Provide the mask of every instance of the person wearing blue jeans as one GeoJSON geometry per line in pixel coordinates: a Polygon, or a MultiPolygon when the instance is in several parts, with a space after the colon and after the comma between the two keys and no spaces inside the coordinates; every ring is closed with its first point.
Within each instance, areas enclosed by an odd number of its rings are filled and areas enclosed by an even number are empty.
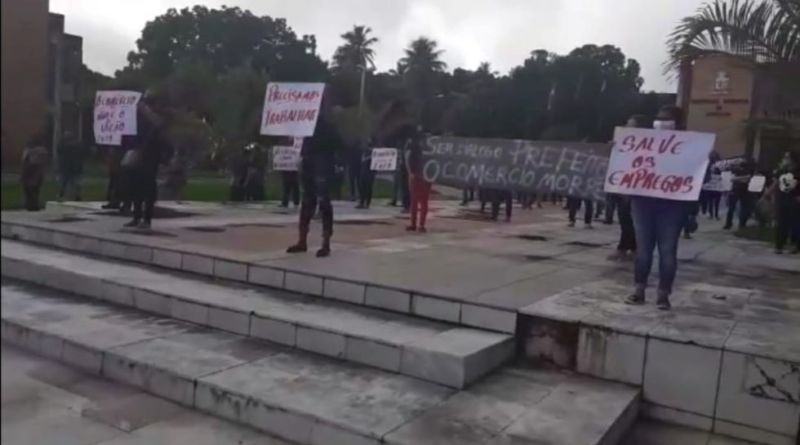
{"type": "Polygon", "coordinates": [[[630,200],[636,238],[637,251],[635,260],[634,275],[635,290],[633,295],[628,298],[627,302],[633,304],[643,304],[645,299],[645,291],[652,266],[654,249],[658,248],[659,260],[659,282],[657,294],[657,303],[660,309],[670,309],[669,300],[677,270],[677,251],[679,238],[687,216],[687,208],[685,202],[654,198],[633,196],[630,200]]]}
{"type": "MultiPolygon", "coordinates": [[[[645,294],[652,266],[654,250],[658,247],[659,261],[659,281],[657,293],[657,307],[662,310],[669,310],[671,305],[669,300],[677,270],[677,251],[680,234],[686,223],[690,206],[694,203],[681,201],[638,196],[631,196],[631,208],[634,225],[637,249],[635,258],[634,277],[635,291],[624,301],[629,304],[644,304],[645,294]]],[[[683,130],[681,109],[674,106],[666,106],[660,110],[653,125],[654,129],[673,130],[683,130]]]]}

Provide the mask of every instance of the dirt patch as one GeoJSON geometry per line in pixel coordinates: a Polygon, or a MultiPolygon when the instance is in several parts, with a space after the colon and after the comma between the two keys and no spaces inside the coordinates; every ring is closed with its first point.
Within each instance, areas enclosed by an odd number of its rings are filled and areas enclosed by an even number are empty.
{"type": "Polygon", "coordinates": [[[194,227],[188,227],[184,229],[197,232],[210,233],[218,233],[225,232],[227,228],[220,226],[198,226],[194,227]]]}
{"type": "Polygon", "coordinates": [[[539,235],[535,235],[521,234],[523,235],[519,235],[513,236],[516,238],[528,241],[546,241],[547,239],[546,237],[539,235]]]}
{"type": "MultiPolygon", "coordinates": [[[[179,211],[167,208],[155,207],[153,215],[153,219],[162,219],[185,218],[198,215],[197,213],[179,211]]],[[[113,210],[105,210],[90,213],[93,215],[117,217],[122,217],[129,218],[131,214],[122,214],[121,212],[113,210]]]]}
{"type": "Polygon", "coordinates": [[[46,222],[53,223],[70,223],[83,221],[87,221],[90,219],[72,216],[63,216],[58,218],[47,220],[46,221],[46,222]]]}
{"type": "Polygon", "coordinates": [[[334,225],[353,226],[361,226],[382,225],[392,225],[390,222],[377,220],[346,220],[344,221],[336,221],[334,225]]]}
{"type": "Polygon", "coordinates": [[[563,244],[567,245],[578,246],[582,247],[593,248],[605,247],[609,245],[609,243],[588,242],[584,241],[574,241],[565,243],[563,244]]]}

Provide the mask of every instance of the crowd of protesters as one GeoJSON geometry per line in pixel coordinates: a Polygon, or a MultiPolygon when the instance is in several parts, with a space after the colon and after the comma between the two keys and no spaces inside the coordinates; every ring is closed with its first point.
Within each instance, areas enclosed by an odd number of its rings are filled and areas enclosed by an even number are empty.
{"type": "MultiPolygon", "coordinates": [[[[697,230],[704,216],[713,221],[722,221],[721,210],[724,203],[724,229],[744,229],[753,218],[760,227],[774,226],[775,253],[782,253],[788,248],[793,253],[800,252],[800,159],[788,151],[773,171],[757,171],[757,164],[749,157],[724,160],[712,152],[698,202],[686,202],[608,194],[602,203],[577,197],[538,193],[514,193],[508,190],[464,188],[462,205],[466,206],[477,198],[482,214],[489,208],[489,219],[497,221],[504,206],[505,221],[511,220],[516,200],[522,209],[542,208],[543,202],[564,203],[569,227],[575,227],[580,210],[585,228],[592,228],[594,220],[614,225],[615,215],[620,227],[619,241],[615,252],[608,259],[615,261],[635,260],[637,288],[627,302],[635,304],[642,302],[655,248],[659,251],[659,270],[658,305],[667,309],[677,263],[676,254],[680,235],[689,240],[697,230]],[[726,177],[730,184],[727,189],[719,187],[726,177]]],[[[280,171],[282,188],[281,207],[300,206],[299,240],[288,251],[301,252],[306,251],[309,220],[319,212],[323,222],[323,241],[318,256],[328,256],[333,230],[333,200],[340,198],[343,184],[349,183],[350,197],[358,209],[370,209],[376,173],[371,168],[371,147],[381,146],[398,148],[398,158],[390,204],[409,214],[408,230],[425,232],[432,185],[422,176],[422,155],[426,131],[415,123],[402,101],[390,105],[380,118],[376,130],[365,142],[347,148],[339,135],[330,110],[322,110],[315,135],[303,140],[299,171],[280,171]]],[[[121,147],[109,151],[107,158],[109,175],[106,208],[133,216],[125,227],[150,229],[158,193],[157,179],[159,167],[171,158],[170,145],[163,133],[169,113],[161,99],[146,92],[137,108],[138,134],[123,137],[121,147]]],[[[231,176],[230,201],[261,201],[265,199],[265,182],[270,150],[252,142],[231,157],[231,176]]],[[[42,137],[35,137],[23,151],[21,174],[26,210],[40,210],[40,194],[50,156],[42,137]]],[[[74,135],[65,132],[57,162],[59,177],[59,198],[81,200],[80,180],[87,153],[74,135]]],[[[657,129],[684,129],[681,111],[675,107],[665,107],[651,126],[657,129]]],[[[627,126],[650,127],[647,116],[631,116],[627,126]]]]}

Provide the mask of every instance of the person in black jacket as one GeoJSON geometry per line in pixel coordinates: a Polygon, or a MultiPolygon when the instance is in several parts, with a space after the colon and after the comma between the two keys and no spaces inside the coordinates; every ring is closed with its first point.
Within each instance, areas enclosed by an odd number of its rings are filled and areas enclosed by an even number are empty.
{"type": "Polygon", "coordinates": [[[322,235],[322,247],[316,252],[317,257],[326,257],[330,255],[330,243],[333,232],[333,209],[331,201],[331,189],[333,184],[335,171],[335,150],[342,148],[342,141],[335,126],[326,113],[321,113],[319,117],[314,135],[304,139],[301,154],[300,176],[302,185],[302,202],[299,219],[299,235],[297,243],[287,249],[287,253],[298,253],[307,251],[307,239],[311,220],[319,206],[323,226],[322,235]]]}
{"type": "Polygon", "coordinates": [[[750,194],[748,191],[749,182],[755,172],[755,163],[751,158],[747,158],[740,164],[732,168],[733,177],[732,181],[733,185],[728,197],[728,208],[726,222],[723,229],[728,231],[732,228],[734,216],[739,206],[738,229],[744,228],[751,215],[752,207],[750,194]]]}
{"type": "Polygon", "coordinates": [[[130,190],[133,207],[133,219],[124,226],[145,229],[150,229],[158,192],[157,177],[160,164],[168,161],[171,155],[168,142],[164,136],[165,121],[162,115],[165,110],[165,105],[161,98],[157,98],[147,92],[139,103],[137,111],[137,133],[133,150],[137,152],[133,162],[128,166],[131,180],[130,190]]]}
{"type": "Polygon", "coordinates": [[[371,170],[372,148],[368,145],[360,148],[361,156],[359,183],[358,193],[359,199],[359,204],[355,207],[358,209],[369,209],[371,202],[376,172],[371,170]]]}

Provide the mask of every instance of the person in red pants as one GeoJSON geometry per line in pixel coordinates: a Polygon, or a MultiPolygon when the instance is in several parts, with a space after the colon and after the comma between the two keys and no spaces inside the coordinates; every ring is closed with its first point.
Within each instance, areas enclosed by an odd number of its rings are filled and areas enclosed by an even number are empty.
{"type": "Polygon", "coordinates": [[[423,170],[422,152],[424,144],[424,136],[420,127],[417,127],[416,131],[409,146],[408,152],[407,169],[408,167],[411,198],[411,212],[410,210],[411,222],[406,230],[413,231],[426,232],[426,221],[428,210],[428,206],[432,184],[424,179],[423,170]]]}

